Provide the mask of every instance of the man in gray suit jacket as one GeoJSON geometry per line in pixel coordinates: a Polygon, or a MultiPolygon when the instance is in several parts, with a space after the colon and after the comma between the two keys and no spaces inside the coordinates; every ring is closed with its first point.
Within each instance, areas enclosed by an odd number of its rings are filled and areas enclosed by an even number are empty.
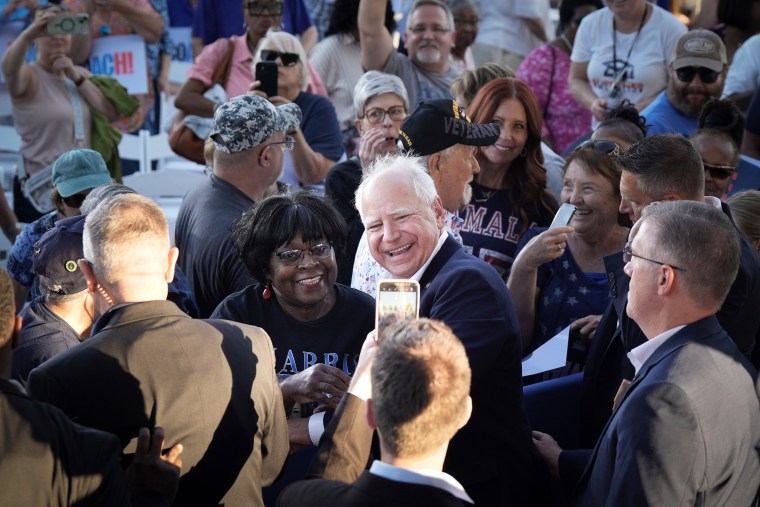
{"type": "Polygon", "coordinates": [[[125,453],[133,453],[139,427],[163,425],[167,435],[183,443],[183,469],[175,505],[263,505],[261,486],[269,484],[278,476],[288,452],[288,435],[281,393],[274,372],[274,354],[270,338],[259,328],[223,321],[201,321],[191,319],[173,303],[166,300],[168,283],[172,278],[178,251],[170,245],[167,220],[162,210],[147,198],[134,194],[116,196],[103,202],[87,217],[83,239],[85,260],[78,261],[101,317],[96,321],[91,338],[34,369],[27,384],[31,396],[55,405],[77,422],[116,434],[125,453]]]}
{"type": "MultiPolygon", "coordinates": [[[[669,505],[742,506],[755,505],[760,485],[760,387],[756,371],[725,332],[715,317],[736,275],[739,263],[740,239],[727,217],[714,206],[690,201],[670,201],[647,207],[641,220],[636,223],[624,251],[626,273],[630,278],[627,311],[648,339],[628,354],[637,372],[630,385],[623,384],[616,397],[614,412],[601,436],[575,490],[574,504],[585,506],[669,505]]],[[[545,456],[556,455],[558,449],[546,435],[539,435],[538,444],[545,456]]]]}

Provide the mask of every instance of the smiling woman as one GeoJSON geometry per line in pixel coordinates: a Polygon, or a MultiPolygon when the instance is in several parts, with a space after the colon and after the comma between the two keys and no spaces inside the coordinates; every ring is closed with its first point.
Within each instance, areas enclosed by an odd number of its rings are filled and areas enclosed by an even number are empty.
{"type": "MultiPolygon", "coordinates": [[[[336,283],[337,271],[335,252],[343,249],[346,238],[345,222],[333,207],[305,190],[291,194],[277,195],[263,200],[243,215],[233,232],[235,244],[246,267],[257,283],[229,296],[217,308],[210,318],[221,318],[262,327],[269,334],[275,349],[276,365],[287,413],[291,415],[289,422],[292,445],[311,445],[317,443],[321,431],[310,435],[314,427],[307,420],[319,404],[331,409],[336,407],[347,388],[365,337],[374,327],[374,300],[363,293],[336,283]],[[293,411],[295,404],[299,404],[299,411],[293,411]]],[[[322,418],[320,413],[312,417],[322,418]]]]}
{"type": "MultiPolygon", "coordinates": [[[[604,311],[610,298],[603,257],[622,251],[628,236],[628,228],[621,225],[627,218],[619,214],[620,193],[619,186],[620,174],[612,160],[618,148],[613,142],[601,140],[584,143],[568,159],[563,178],[562,201],[574,205],[577,209],[568,227],[538,228],[529,231],[522,237],[508,283],[520,322],[524,353],[534,350],[574,321],[592,315],[601,315],[604,311]]],[[[578,369],[584,364],[586,341],[570,342],[569,357],[574,356],[568,367],[578,369]]]]}

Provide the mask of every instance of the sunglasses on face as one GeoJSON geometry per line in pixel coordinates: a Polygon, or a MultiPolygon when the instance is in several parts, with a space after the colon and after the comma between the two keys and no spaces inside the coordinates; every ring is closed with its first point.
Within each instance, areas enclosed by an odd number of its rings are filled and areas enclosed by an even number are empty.
{"type": "Polygon", "coordinates": [[[279,58],[284,66],[289,67],[293,67],[298,63],[300,58],[298,54],[296,53],[281,52],[273,50],[261,50],[261,59],[264,61],[276,61],[277,58],[279,58]]]}
{"type": "Polygon", "coordinates": [[[730,178],[735,171],[735,167],[731,166],[716,165],[707,163],[703,159],[703,164],[705,171],[709,171],[713,179],[725,179],[730,178]]]}
{"type": "Polygon", "coordinates": [[[75,194],[71,196],[67,197],[62,197],[62,201],[69,207],[73,208],[77,208],[77,209],[81,207],[84,200],[88,194],[86,193],[84,194],[75,194]]]}
{"type": "Polygon", "coordinates": [[[620,150],[618,145],[615,142],[607,140],[590,140],[585,141],[576,147],[573,151],[577,152],[584,149],[593,148],[596,152],[608,155],[615,156],[619,155],[620,150]]]}
{"type": "Polygon", "coordinates": [[[248,2],[246,5],[248,11],[251,16],[260,16],[264,15],[265,10],[270,16],[281,16],[283,13],[283,7],[284,3],[280,1],[272,2],[268,4],[264,4],[256,2],[248,2]]]}
{"type": "Polygon", "coordinates": [[[683,67],[675,71],[679,81],[686,83],[691,82],[698,73],[700,80],[703,84],[710,84],[715,83],[720,73],[704,67],[683,67]]]}

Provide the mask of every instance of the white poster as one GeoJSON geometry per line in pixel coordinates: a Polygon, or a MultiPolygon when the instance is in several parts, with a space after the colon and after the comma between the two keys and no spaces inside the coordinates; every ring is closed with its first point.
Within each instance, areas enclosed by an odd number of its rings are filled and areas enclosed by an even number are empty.
{"type": "Polygon", "coordinates": [[[192,63],[191,31],[191,27],[170,27],[169,31],[173,44],[174,48],[172,56],[173,61],[192,63]]]}
{"type": "Polygon", "coordinates": [[[92,48],[90,60],[90,69],[93,74],[110,76],[115,79],[126,88],[131,95],[148,93],[148,73],[144,38],[138,35],[121,35],[96,38],[92,40],[92,48]]]}

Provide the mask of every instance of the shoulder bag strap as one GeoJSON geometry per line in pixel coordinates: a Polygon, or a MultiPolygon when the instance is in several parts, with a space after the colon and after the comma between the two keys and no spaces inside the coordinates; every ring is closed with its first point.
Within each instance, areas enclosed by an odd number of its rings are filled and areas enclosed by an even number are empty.
{"type": "Polygon", "coordinates": [[[212,76],[211,82],[220,84],[224,87],[228,81],[232,66],[231,64],[234,51],[234,44],[231,38],[227,39],[228,45],[227,51],[223,59],[218,64],[212,76]]]}

